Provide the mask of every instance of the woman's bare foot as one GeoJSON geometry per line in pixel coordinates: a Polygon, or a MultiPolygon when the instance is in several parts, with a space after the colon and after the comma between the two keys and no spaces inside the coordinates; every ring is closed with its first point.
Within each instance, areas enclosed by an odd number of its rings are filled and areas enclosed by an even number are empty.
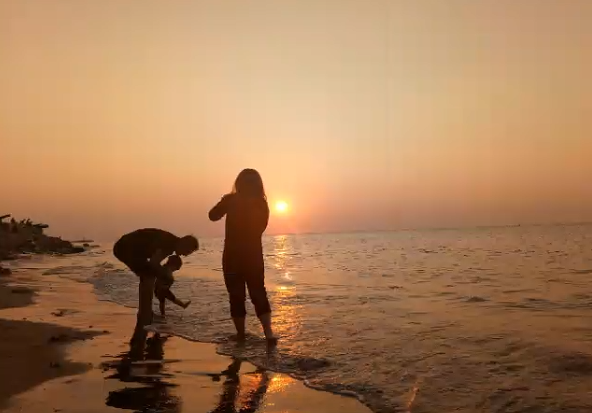
{"type": "Polygon", "coordinates": [[[267,337],[266,340],[268,347],[272,348],[277,346],[278,342],[278,338],[274,336],[270,337],[267,337]]]}
{"type": "Polygon", "coordinates": [[[267,343],[268,348],[274,348],[277,346],[278,340],[273,331],[271,323],[271,313],[267,313],[260,316],[260,320],[264,333],[267,343]]]}
{"type": "Polygon", "coordinates": [[[185,309],[191,304],[191,300],[186,300],[188,301],[182,302],[181,307],[185,309]]]}

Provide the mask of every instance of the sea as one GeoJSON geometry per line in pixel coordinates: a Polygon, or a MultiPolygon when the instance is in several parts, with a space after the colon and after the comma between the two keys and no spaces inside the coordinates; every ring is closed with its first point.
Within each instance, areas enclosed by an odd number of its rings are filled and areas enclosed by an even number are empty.
{"type": "MultiPolygon", "coordinates": [[[[360,233],[265,236],[266,285],[272,306],[274,328],[280,339],[276,352],[267,352],[261,338],[262,332],[249,302],[248,329],[252,335],[243,349],[229,339],[233,332],[221,269],[222,239],[201,239],[201,250],[186,259],[172,289],[179,298],[193,300],[186,310],[168,304],[168,326],[173,333],[194,341],[217,343],[218,353],[242,356],[258,366],[291,375],[313,388],[357,398],[375,412],[592,412],[592,225],[553,225],[360,233]]],[[[110,245],[104,244],[67,261],[68,265],[46,271],[47,275],[66,276],[92,283],[99,298],[132,307],[137,305],[138,279],[112,257],[110,245]]]]}

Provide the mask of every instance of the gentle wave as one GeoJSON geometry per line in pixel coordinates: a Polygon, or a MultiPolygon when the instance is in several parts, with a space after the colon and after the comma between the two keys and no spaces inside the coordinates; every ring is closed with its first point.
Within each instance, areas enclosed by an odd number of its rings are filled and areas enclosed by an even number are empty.
{"type": "MultiPolygon", "coordinates": [[[[305,385],[316,390],[326,391],[348,397],[354,397],[363,402],[364,398],[360,389],[352,389],[338,383],[327,385],[316,383],[311,380],[321,371],[330,365],[331,361],[326,359],[286,354],[279,352],[268,352],[266,341],[261,337],[248,334],[246,342],[240,346],[231,340],[229,335],[197,335],[188,331],[186,317],[169,311],[165,332],[172,335],[191,341],[216,344],[217,354],[241,358],[257,366],[268,370],[286,374],[298,380],[303,381],[305,385]]],[[[96,268],[96,274],[87,280],[92,283],[98,296],[103,300],[114,302],[127,307],[136,308],[138,304],[129,292],[137,287],[137,277],[124,269],[111,269],[103,265],[96,268]]],[[[51,273],[64,275],[78,271],[79,267],[60,267],[51,273]]]]}

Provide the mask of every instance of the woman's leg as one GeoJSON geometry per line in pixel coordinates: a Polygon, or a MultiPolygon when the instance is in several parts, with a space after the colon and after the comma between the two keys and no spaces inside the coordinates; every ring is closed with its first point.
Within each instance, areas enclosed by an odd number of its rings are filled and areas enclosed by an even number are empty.
{"type": "Polygon", "coordinates": [[[232,318],[235,329],[237,333],[237,341],[241,341],[245,340],[246,336],[246,326],[245,328],[246,319],[243,315],[243,317],[237,316],[233,316],[232,318]]]}
{"type": "Polygon", "coordinates": [[[276,340],[273,332],[271,318],[271,309],[266,290],[264,280],[264,271],[255,271],[248,274],[246,278],[246,282],[250,297],[262,326],[265,336],[269,340],[276,340]]]}
{"type": "Polygon", "coordinates": [[[262,314],[259,316],[260,322],[264,331],[264,334],[267,340],[273,341],[277,341],[277,339],[273,333],[271,315],[271,311],[266,313],[262,314]]]}
{"type": "Polygon", "coordinates": [[[229,296],[231,316],[237,332],[237,337],[240,341],[245,338],[245,320],[246,312],[245,303],[246,297],[245,282],[243,277],[236,273],[225,273],[224,276],[225,283],[229,296]]]}

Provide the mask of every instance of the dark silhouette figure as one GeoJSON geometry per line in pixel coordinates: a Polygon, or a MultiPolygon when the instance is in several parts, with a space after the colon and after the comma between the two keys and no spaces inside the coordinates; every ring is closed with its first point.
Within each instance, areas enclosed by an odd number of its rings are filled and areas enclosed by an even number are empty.
{"type": "MultiPolygon", "coordinates": [[[[170,392],[176,386],[166,381],[167,375],[162,372],[164,364],[156,363],[145,366],[134,366],[128,353],[122,355],[122,361],[116,366],[117,372],[106,379],[118,379],[123,382],[141,383],[145,386],[138,387],[127,387],[123,389],[110,392],[106,400],[106,406],[129,410],[140,413],[152,411],[162,413],[181,413],[181,399],[170,392]],[[144,368],[143,374],[136,374],[133,369],[144,368]]],[[[158,361],[164,359],[164,343],[168,339],[155,335],[146,341],[145,360],[158,361]]]]}
{"type": "MultiPolygon", "coordinates": [[[[172,375],[163,371],[165,363],[158,363],[134,365],[133,360],[128,353],[122,353],[118,363],[103,363],[104,370],[116,369],[115,373],[105,379],[116,379],[126,383],[139,383],[144,386],[126,387],[120,390],[110,392],[105,402],[107,406],[127,410],[131,410],[137,413],[153,412],[164,413],[182,413],[182,399],[174,394],[174,388],[178,386],[168,381],[172,375]]],[[[216,374],[207,374],[214,382],[219,382],[222,377],[226,377],[223,383],[218,405],[208,413],[254,413],[258,411],[268,389],[270,377],[266,370],[258,368],[254,373],[246,373],[258,376],[259,380],[256,388],[248,393],[246,400],[240,408],[236,407],[241,394],[240,387],[240,369],[243,361],[234,357],[226,370],[216,374]]],[[[146,340],[145,355],[145,361],[139,363],[164,360],[164,348],[167,338],[156,335],[146,340]]]]}
{"type": "Polygon", "coordinates": [[[182,266],[182,261],[180,257],[176,255],[171,255],[163,266],[163,276],[156,278],[154,294],[159,301],[159,305],[161,316],[165,317],[166,313],[165,309],[166,305],[166,300],[168,300],[183,308],[187,308],[191,301],[189,300],[185,301],[178,299],[170,289],[174,281],[173,272],[179,270],[182,266]]]}
{"type": "MultiPolygon", "coordinates": [[[[234,359],[227,369],[220,374],[227,377],[223,384],[223,391],[220,397],[219,404],[215,409],[210,411],[210,413],[253,413],[258,410],[267,390],[269,383],[269,375],[265,370],[259,369],[256,372],[260,377],[259,383],[256,389],[250,392],[247,400],[239,410],[236,409],[236,403],[240,394],[240,377],[239,372],[241,367],[242,361],[238,359],[234,359]]],[[[213,379],[216,380],[215,376],[213,379]]]]}
{"type": "Polygon", "coordinates": [[[115,244],[113,250],[115,257],[126,265],[140,278],[139,289],[139,302],[136,326],[131,341],[133,347],[130,356],[135,357],[141,357],[145,344],[147,333],[143,328],[153,322],[152,302],[156,277],[163,277],[163,269],[160,264],[163,259],[174,254],[181,255],[189,255],[198,250],[199,246],[198,240],[191,235],[180,238],[166,231],[153,228],[147,228],[134,231],[121,237],[115,244]]]}
{"type": "Polygon", "coordinates": [[[237,338],[240,342],[245,340],[245,319],[246,313],[245,304],[247,288],[269,344],[275,345],[277,341],[273,333],[271,325],[271,310],[265,287],[264,276],[264,264],[261,237],[267,227],[269,218],[269,209],[260,173],[252,169],[245,169],[237,176],[232,193],[225,195],[209,212],[209,219],[216,222],[226,216],[224,249],[223,254],[223,270],[225,283],[229,296],[231,314],[237,333],[237,338]]]}

